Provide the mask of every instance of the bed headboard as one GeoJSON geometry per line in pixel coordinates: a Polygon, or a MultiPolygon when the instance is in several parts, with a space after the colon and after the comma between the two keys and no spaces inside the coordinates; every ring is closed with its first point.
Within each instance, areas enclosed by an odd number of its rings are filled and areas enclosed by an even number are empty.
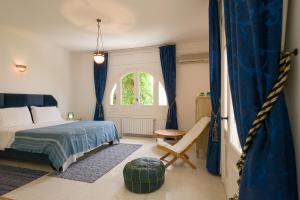
{"type": "Polygon", "coordinates": [[[49,106],[57,106],[57,102],[55,98],[51,95],[31,94],[18,94],[4,93],[0,93],[0,108],[18,107],[31,106],[38,106],[42,107],[49,106]]]}

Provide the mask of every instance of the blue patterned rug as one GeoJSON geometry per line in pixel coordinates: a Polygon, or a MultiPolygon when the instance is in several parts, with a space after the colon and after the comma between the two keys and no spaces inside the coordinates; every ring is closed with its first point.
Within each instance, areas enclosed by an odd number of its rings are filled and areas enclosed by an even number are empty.
{"type": "Polygon", "coordinates": [[[117,165],[142,146],[143,145],[137,144],[128,144],[120,143],[122,144],[113,145],[101,150],[91,154],[83,159],[78,161],[70,166],[66,171],[61,173],[57,172],[53,172],[50,176],[52,176],[66,179],[85,182],[92,183],[108,172],[117,165]]]}
{"type": "Polygon", "coordinates": [[[16,167],[8,166],[4,165],[0,165],[0,196],[5,194],[22,186],[33,181],[34,180],[39,178],[49,173],[49,172],[40,171],[16,167]]]}

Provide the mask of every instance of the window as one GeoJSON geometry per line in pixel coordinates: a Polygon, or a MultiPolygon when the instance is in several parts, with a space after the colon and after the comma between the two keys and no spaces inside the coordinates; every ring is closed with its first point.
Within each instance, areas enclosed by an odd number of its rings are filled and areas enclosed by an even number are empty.
{"type": "Polygon", "coordinates": [[[237,130],[235,117],[234,114],[233,106],[232,102],[232,98],[230,97],[229,105],[230,111],[230,115],[228,121],[230,129],[230,141],[233,146],[240,152],[242,152],[242,151],[239,139],[237,130]]]}
{"type": "Polygon", "coordinates": [[[117,90],[117,84],[114,84],[113,88],[110,95],[110,105],[116,105],[117,99],[116,88],[117,90]]]}
{"type": "Polygon", "coordinates": [[[224,54],[224,79],[223,77],[224,90],[225,94],[224,95],[224,113],[222,113],[226,116],[228,116],[228,122],[226,119],[224,126],[225,131],[228,131],[229,133],[229,139],[231,144],[240,152],[242,152],[242,151],[238,135],[236,124],[234,113],[232,100],[231,93],[229,85],[228,71],[227,52],[225,47],[224,54]]]}
{"type": "MultiPolygon", "coordinates": [[[[222,89],[224,90],[223,101],[224,106],[223,111],[223,116],[228,116],[228,96],[230,92],[228,87],[229,85],[228,73],[227,56],[227,51],[225,46],[224,51],[224,72],[222,81],[223,83],[224,88],[222,89]]],[[[228,120],[224,121],[224,128],[227,133],[228,131],[228,120]]]]}
{"type": "Polygon", "coordinates": [[[120,82],[120,87],[118,87],[118,84],[114,84],[110,94],[110,105],[116,105],[117,103],[121,105],[138,105],[149,106],[153,105],[166,106],[167,104],[167,99],[164,87],[161,81],[155,81],[154,76],[149,73],[141,71],[142,72],[130,72],[121,77],[120,82]],[[120,88],[120,91],[117,91],[117,88],[120,88]],[[118,98],[121,101],[117,101],[118,98]],[[117,96],[120,95],[120,98],[117,96]],[[154,99],[157,98],[157,100],[154,99]]]}
{"type": "Polygon", "coordinates": [[[122,87],[122,105],[130,105],[134,104],[135,100],[134,89],[134,82],[135,74],[133,73],[128,73],[123,77],[121,81],[122,87]]]}

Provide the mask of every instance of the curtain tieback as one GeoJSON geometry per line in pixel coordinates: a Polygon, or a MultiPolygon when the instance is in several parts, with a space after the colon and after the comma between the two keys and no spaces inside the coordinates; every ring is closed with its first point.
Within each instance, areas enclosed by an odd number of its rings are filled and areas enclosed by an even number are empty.
{"type": "Polygon", "coordinates": [[[216,114],[212,109],[211,114],[213,124],[212,131],[213,135],[212,133],[212,141],[215,142],[219,142],[219,138],[218,129],[219,125],[218,123],[218,119],[220,112],[220,105],[216,114]]]}
{"type": "Polygon", "coordinates": [[[175,101],[171,101],[173,102],[169,105],[167,117],[167,121],[171,121],[172,113],[171,112],[171,108],[176,104],[176,100],[173,100],[175,101]]]}
{"type": "Polygon", "coordinates": [[[98,116],[100,118],[104,117],[103,116],[103,105],[101,101],[99,104],[98,100],[96,103],[99,109],[98,116]]]}
{"type": "MultiPolygon", "coordinates": [[[[239,171],[239,178],[237,182],[240,187],[241,178],[243,171],[246,158],[253,141],[258,129],[260,128],[263,122],[266,118],[267,116],[270,112],[273,106],[278,99],[278,97],[283,90],[284,87],[287,80],[288,74],[291,68],[290,60],[292,55],[297,55],[297,54],[296,50],[292,52],[282,52],[279,67],[279,71],[280,73],[278,77],[276,82],[269,93],[265,101],[256,117],[256,118],[252,124],[247,136],[246,141],[243,147],[243,151],[241,156],[239,160],[236,165],[239,171]]],[[[233,197],[229,199],[231,200],[238,200],[239,196],[239,190],[238,193],[233,197]]]]}

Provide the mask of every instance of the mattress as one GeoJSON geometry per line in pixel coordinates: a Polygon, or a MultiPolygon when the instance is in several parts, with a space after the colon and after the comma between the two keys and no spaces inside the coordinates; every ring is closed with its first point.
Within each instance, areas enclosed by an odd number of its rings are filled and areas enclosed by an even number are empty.
{"type": "Polygon", "coordinates": [[[5,148],[9,148],[12,143],[14,142],[15,138],[15,133],[18,131],[26,130],[30,129],[39,128],[57,125],[71,123],[75,121],[71,121],[63,120],[64,121],[49,122],[45,123],[35,124],[24,126],[20,126],[4,127],[0,127],[0,150],[5,150],[5,148]]]}

